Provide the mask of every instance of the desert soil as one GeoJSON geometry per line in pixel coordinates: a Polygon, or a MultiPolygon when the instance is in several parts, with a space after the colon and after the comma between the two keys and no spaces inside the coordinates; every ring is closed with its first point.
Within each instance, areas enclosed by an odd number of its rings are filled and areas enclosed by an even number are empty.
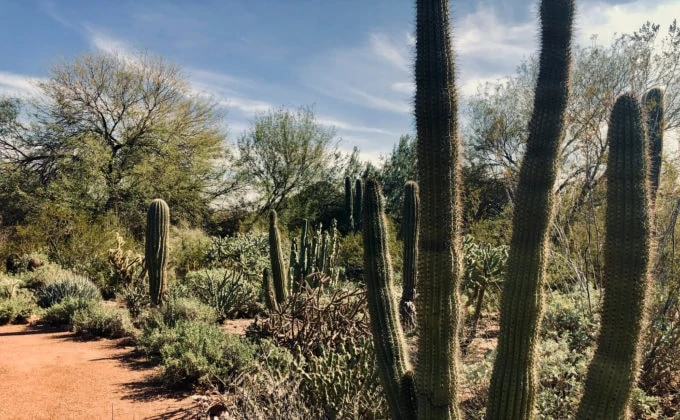
{"type": "Polygon", "coordinates": [[[0,407],[0,419],[6,420],[21,419],[59,419],[199,419],[203,410],[198,400],[189,393],[166,393],[153,380],[154,369],[136,356],[133,347],[125,345],[124,341],[103,339],[90,341],[78,341],[72,333],[42,329],[28,325],[0,325],[0,395],[4,395],[0,407]]]}

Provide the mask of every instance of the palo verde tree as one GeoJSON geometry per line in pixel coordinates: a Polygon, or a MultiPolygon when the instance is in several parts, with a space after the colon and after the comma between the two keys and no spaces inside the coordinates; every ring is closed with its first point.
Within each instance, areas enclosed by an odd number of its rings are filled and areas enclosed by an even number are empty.
{"type": "Polygon", "coordinates": [[[283,108],[273,109],[256,116],[249,129],[237,141],[239,156],[238,172],[241,180],[258,194],[256,203],[261,213],[272,208],[279,211],[285,207],[287,199],[313,185],[332,180],[340,187],[342,178],[337,176],[343,173],[344,160],[338,149],[334,128],[324,126],[318,122],[312,109],[307,106],[292,110],[283,108]]]}
{"type": "Polygon", "coordinates": [[[26,111],[28,122],[3,138],[0,144],[0,154],[5,161],[38,175],[49,199],[69,206],[93,216],[114,212],[133,229],[143,231],[146,203],[156,196],[163,196],[175,210],[175,217],[196,222],[201,220],[211,199],[220,192],[220,167],[214,163],[226,155],[222,145],[226,137],[221,127],[222,115],[213,103],[194,95],[178,67],[161,58],[143,54],[131,57],[107,54],[82,56],[70,62],[55,64],[46,80],[38,83],[41,94],[26,111]]]}

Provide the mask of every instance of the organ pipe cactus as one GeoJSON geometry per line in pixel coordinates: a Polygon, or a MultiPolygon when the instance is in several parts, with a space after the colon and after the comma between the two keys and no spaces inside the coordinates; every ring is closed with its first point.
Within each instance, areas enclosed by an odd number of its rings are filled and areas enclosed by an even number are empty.
{"type": "MultiPolygon", "coordinates": [[[[419,239],[417,298],[419,338],[418,363],[413,374],[405,360],[401,327],[397,321],[389,283],[391,276],[384,229],[380,224],[381,200],[373,195],[380,190],[371,181],[367,182],[363,219],[366,278],[369,306],[379,369],[394,418],[459,418],[456,402],[456,367],[458,347],[458,289],[460,256],[459,235],[459,142],[457,138],[456,106],[453,61],[450,44],[447,0],[417,0],[416,59],[416,115],[422,224],[419,239]]],[[[486,419],[532,419],[536,391],[535,357],[542,306],[542,290],[547,251],[547,235],[553,212],[553,191],[569,86],[570,47],[574,6],[573,0],[542,0],[541,5],[541,55],[529,135],[516,194],[511,245],[508,257],[501,306],[501,329],[490,387],[486,419]]],[[[594,358],[588,371],[584,394],[577,417],[588,419],[617,419],[624,417],[638,366],[638,348],[644,317],[650,255],[650,211],[648,181],[645,130],[640,107],[634,96],[627,94],[618,98],[610,119],[607,205],[604,296],[600,336],[594,358]]],[[[649,104],[651,92],[645,99],[649,104]]]]}
{"type": "Polygon", "coordinates": [[[538,76],[526,150],[520,170],[513,217],[513,229],[501,302],[500,317],[500,331],[495,362],[490,386],[487,414],[488,419],[532,418],[536,393],[535,359],[543,301],[543,286],[547,256],[547,240],[553,212],[553,189],[556,176],[560,144],[564,135],[565,113],[569,88],[569,74],[571,58],[570,48],[574,10],[574,0],[542,0],[540,8],[541,32],[541,47],[538,76]]]}
{"type": "Polygon", "coordinates": [[[355,181],[354,189],[353,208],[354,227],[354,232],[361,232],[361,223],[363,188],[362,180],[358,177],[355,181]]]}
{"type": "Polygon", "coordinates": [[[410,330],[415,327],[415,309],[414,302],[417,272],[416,267],[418,256],[418,233],[420,221],[419,220],[419,194],[418,185],[413,181],[408,181],[404,187],[404,200],[402,216],[403,246],[402,293],[399,306],[400,316],[405,329],[410,330]]]}
{"type": "Polygon", "coordinates": [[[408,358],[402,330],[399,323],[398,311],[394,299],[392,272],[384,216],[384,207],[380,185],[374,180],[369,179],[366,183],[363,212],[364,262],[366,269],[365,278],[367,290],[367,300],[380,375],[392,412],[393,418],[414,418],[416,408],[412,374],[408,358]]]}
{"type": "Polygon", "coordinates": [[[279,230],[277,225],[278,219],[276,211],[272,209],[269,214],[269,235],[270,257],[273,283],[275,294],[275,299],[278,304],[280,304],[288,297],[288,278],[285,266],[283,255],[279,230]]]}
{"type": "Polygon", "coordinates": [[[145,252],[145,259],[149,280],[149,293],[152,304],[156,306],[160,304],[165,291],[167,273],[168,251],[167,241],[168,241],[170,221],[169,208],[166,202],[161,199],[154,199],[148,208],[147,217],[145,252]]]}
{"type": "Polygon", "coordinates": [[[418,414],[420,418],[445,419],[460,417],[456,404],[459,321],[460,302],[459,287],[461,257],[460,234],[460,146],[455,79],[454,55],[451,48],[448,0],[418,0],[416,4],[415,113],[417,136],[417,153],[421,208],[420,245],[418,263],[417,323],[419,328],[417,368],[415,372],[418,414]]]}
{"type": "Polygon", "coordinates": [[[577,416],[582,419],[618,419],[624,417],[631,391],[635,383],[638,365],[639,342],[644,318],[650,256],[650,242],[651,234],[649,196],[647,179],[648,173],[647,153],[645,149],[645,129],[640,107],[636,98],[629,93],[617,99],[610,118],[608,135],[609,157],[606,175],[607,182],[606,235],[604,254],[605,267],[604,282],[604,294],[601,318],[601,328],[594,357],[589,368],[584,393],[577,416]]]}

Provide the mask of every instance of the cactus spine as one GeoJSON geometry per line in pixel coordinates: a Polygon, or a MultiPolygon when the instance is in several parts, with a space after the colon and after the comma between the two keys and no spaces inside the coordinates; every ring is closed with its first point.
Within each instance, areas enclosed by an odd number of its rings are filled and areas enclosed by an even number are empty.
{"type": "Polygon", "coordinates": [[[454,57],[451,47],[448,0],[418,0],[416,5],[415,112],[417,135],[417,152],[421,207],[420,246],[418,264],[419,280],[417,302],[417,322],[419,327],[417,368],[415,374],[419,418],[437,419],[460,418],[456,404],[457,370],[460,301],[459,290],[461,261],[460,230],[460,142],[458,134],[454,57]]]}
{"type": "Polygon", "coordinates": [[[656,194],[659,186],[662,161],[663,131],[664,131],[664,115],[663,111],[664,105],[664,97],[663,90],[659,88],[655,88],[650,90],[643,96],[643,106],[647,113],[646,117],[648,146],[650,161],[650,198],[653,206],[656,200],[656,194]]]}
{"type": "Polygon", "coordinates": [[[361,232],[362,210],[363,186],[361,179],[357,178],[355,181],[354,192],[354,197],[353,201],[354,205],[353,211],[354,223],[354,232],[361,232]]]}
{"type": "Polygon", "coordinates": [[[640,334],[644,317],[650,255],[651,226],[647,176],[648,165],[645,147],[645,130],[639,103],[632,94],[626,94],[617,99],[611,115],[608,134],[609,158],[607,169],[607,192],[604,295],[601,319],[601,328],[594,357],[589,368],[584,394],[577,417],[584,419],[616,419],[624,417],[630,394],[636,380],[640,334]]]}
{"type": "Polygon", "coordinates": [[[170,217],[169,216],[169,208],[166,202],[161,199],[154,199],[150,205],[147,214],[147,220],[145,250],[145,258],[149,279],[149,291],[152,304],[156,306],[161,303],[165,290],[167,272],[168,250],[167,242],[169,234],[170,217]]]}
{"type": "Polygon", "coordinates": [[[569,88],[570,50],[574,9],[574,0],[543,0],[540,7],[541,33],[541,47],[538,78],[528,140],[519,176],[513,220],[513,230],[501,303],[500,318],[501,329],[490,387],[487,414],[488,419],[532,418],[536,390],[535,365],[534,361],[542,311],[542,291],[547,252],[547,240],[553,212],[553,192],[560,144],[564,134],[565,112],[569,88]]]}
{"type": "Polygon", "coordinates": [[[393,418],[415,418],[415,398],[412,377],[402,330],[400,326],[393,290],[392,272],[384,218],[383,201],[379,184],[373,180],[367,180],[366,185],[366,194],[363,211],[364,262],[366,269],[365,277],[367,290],[367,300],[380,375],[392,413],[393,418]]]}
{"type": "Polygon", "coordinates": [[[278,219],[276,211],[272,209],[269,214],[269,235],[270,257],[274,290],[276,302],[279,304],[283,302],[288,296],[288,284],[283,255],[279,230],[277,225],[278,219]]]}
{"type": "Polygon", "coordinates": [[[413,303],[414,298],[417,273],[416,266],[418,255],[418,248],[419,216],[419,192],[418,185],[413,181],[408,181],[404,187],[404,202],[402,215],[403,247],[402,293],[399,308],[401,319],[405,329],[410,330],[415,327],[415,307],[413,303]]]}

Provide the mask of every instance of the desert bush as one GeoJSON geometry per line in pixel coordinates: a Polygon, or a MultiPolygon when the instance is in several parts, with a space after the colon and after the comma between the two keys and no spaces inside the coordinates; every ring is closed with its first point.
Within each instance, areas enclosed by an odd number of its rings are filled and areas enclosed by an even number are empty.
{"type": "Polygon", "coordinates": [[[211,246],[211,238],[201,230],[184,227],[171,226],[171,231],[168,245],[171,250],[170,257],[171,259],[170,264],[175,270],[176,276],[179,278],[184,277],[188,272],[198,270],[202,268],[206,265],[206,256],[211,246]]]}
{"type": "Polygon", "coordinates": [[[246,233],[244,234],[239,233],[231,237],[215,237],[211,238],[211,242],[205,258],[207,264],[211,267],[220,267],[233,269],[242,273],[247,277],[251,279],[259,278],[264,268],[269,266],[269,246],[267,234],[246,233]]]}
{"type": "Polygon", "coordinates": [[[119,293],[119,297],[125,305],[128,310],[131,317],[136,319],[147,309],[150,307],[149,285],[143,279],[138,278],[131,281],[133,282],[122,287],[119,293]]]}
{"type": "Polygon", "coordinates": [[[63,268],[58,264],[50,262],[46,262],[46,263],[32,271],[23,273],[20,276],[23,280],[24,287],[32,290],[37,291],[49,284],[61,279],[66,278],[72,275],[72,272],[63,268]]]}
{"type": "Polygon", "coordinates": [[[226,319],[256,316],[264,310],[261,295],[263,291],[260,278],[254,279],[234,270],[221,268],[207,270],[195,271],[187,273],[185,282],[193,294],[215,310],[221,320],[226,319]]]}
{"type": "Polygon", "coordinates": [[[99,305],[101,301],[73,296],[69,296],[48,307],[44,312],[40,320],[42,324],[49,326],[58,327],[71,326],[73,317],[75,313],[81,310],[95,310],[89,308],[99,305]]]}
{"type": "Polygon", "coordinates": [[[134,328],[127,312],[116,307],[104,306],[100,304],[98,305],[88,305],[83,308],[76,310],[71,317],[71,325],[74,332],[81,335],[110,338],[119,338],[129,336],[133,336],[135,332],[134,328]]]}
{"type": "Polygon", "coordinates": [[[213,308],[192,297],[184,297],[171,293],[165,301],[160,306],[151,309],[143,313],[140,317],[140,325],[145,331],[166,326],[173,327],[179,322],[186,321],[204,322],[214,324],[217,320],[217,314],[213,308]]]}
{"type": "Polygon", "coordinates": [[[138,347],[149,357],[160,364],[160,378],[166,386],[185,386],[196,385],[224,387],[237,375],[251,371],[256,366],[255,349],[251,343],[237,336],[226,335],[218,325],[201,321],[179,320],[173,325],[161,324],[155,328],[145,329],[138,340],[138,347]]]}
{"type": "Polygon", "coordinates": [[[43,308],[48,308],[63,301],[68,298],[78,299],[85,301],[93,300],[97,301],[102,299],[101,293],[95,284],[85,277],[71,272],[70,274],[44,286],[37,292],[38,305],[43,308]]]}
{"type": "Polygon", "coordinates": [[[592,308],[588,308],[588,298],[580,289],[568,294],[557,292],[549,293],[546,302],[546,307],[541,328],[543,338],[551,339],[557,341],[566,341],[570,350],[580,352],[594,345],[598,329],[598,323],[595,314],[597,307],[599,291],[591,290],[592,308]]]}
{"type": "Polygon", "coordinates": [[[361,233],[351,233],[345,236],[341,236],[338,254],[338,265],[344,268],[344,279],[350,281],[363,281],[363,245],[361,233]]]}
{"type": "Polygon", "coordinates": [[[340,345],[348,345],[370,336],[365,289],[346,285],[326,294],[319,288],[305,288],[299,293],[295,293],[278,307],[269,311],[269,317],[261,323],[254,323],[246,334],[252,337],[265,337],[273,339],[278,345],[287,348],[295,353],[304,355],[319,354],[322,348],[332,351],[340,345]]]}
{"type": "Polygon", "coordinates": [[[372,339],[363,337],[354,343],[337,346],[333,351],[322,348],[319,355],[310,354],[307,358],[300,357],[295,365],[296,372],[301,378],[299,389],[305,399],[310,406],[322,408],[324,412],[324,418],[389,418],[389,410],[380,381],[377,370],[372,339]]]}
{"type": "Polygon", "coordinates": [[[38,312],[38,308],[36,304],[34,296],[26,290],[22,289],[13,290],[11,294],[4,295],[1,284],[0,287],[0,326],[9,323],[26,323],[30,316],[38,312]]]}

